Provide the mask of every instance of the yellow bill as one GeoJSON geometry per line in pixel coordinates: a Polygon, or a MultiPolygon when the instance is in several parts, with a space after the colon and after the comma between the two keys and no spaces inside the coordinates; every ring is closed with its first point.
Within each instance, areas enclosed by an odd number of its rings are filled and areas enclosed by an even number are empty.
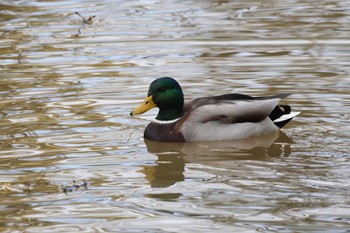
{"type": "Polygon", "coordinates": [[[144,102],[134,109],[130,114],[131,116],[136,115],[142,114],[143,113],[155,107],[156,107],[156,105],[153,100],[153,98],[152,96],[148,96],[144,101],[144,102]]]}

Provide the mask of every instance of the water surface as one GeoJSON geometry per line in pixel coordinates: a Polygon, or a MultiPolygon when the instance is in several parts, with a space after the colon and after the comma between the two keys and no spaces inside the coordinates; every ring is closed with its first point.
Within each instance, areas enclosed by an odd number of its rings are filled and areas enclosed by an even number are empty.
{"type": "Polygon", "coordinates": [[[349,37],[350,2],[346,1],[316,1],[299,0],[277,1],[82,1],[65,0],[43,1],[7,0],[0,3],[0,210],[0,230],[4,232],[215,232],[347,232],[350,226],[350,177],[349,140],[350,132],[350,62],[349,37]],[[143,141],[143,130],[156,111],[151,111],[140,117],[130,117],[129,112],[145,97],[149,83],[160,76],[171,76],[177,79],[183,87],[186,99],[235,92],[261,96],[289,92],[294,94],[283,101],[302,113],[280,133],[247,140],[222,142],[173,144],[143,141]],[[89,190],[80,189],[65,193],[62,187],[82,184],[86,180],[89,190]],[[85,24],[75,11],[86,17],[95,16],[90,24],[85,24]]]}

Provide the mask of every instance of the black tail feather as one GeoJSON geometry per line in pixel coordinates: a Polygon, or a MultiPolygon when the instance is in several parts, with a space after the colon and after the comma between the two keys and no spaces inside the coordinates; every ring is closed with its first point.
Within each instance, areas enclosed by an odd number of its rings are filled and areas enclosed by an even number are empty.
{"type": "Polygon", "coordinates": [[[278,122],[274,122],[277,119],[286,114],[290,114],[291,112],[291,107],[288,105],[279,105],[281,106],[276,106],[269,116],[270,120],[271,119],[277,127],[281,128],[287,124],[292,118],[287,119],[283,121],[278,122]]]}
{"type": "Polygon", "coordinates": [[[274,122],[275,125],[280,128],[284,127],[287,123],[293,119],[294,118],[290,118],[284,121],[278,122],[274,122]]]}

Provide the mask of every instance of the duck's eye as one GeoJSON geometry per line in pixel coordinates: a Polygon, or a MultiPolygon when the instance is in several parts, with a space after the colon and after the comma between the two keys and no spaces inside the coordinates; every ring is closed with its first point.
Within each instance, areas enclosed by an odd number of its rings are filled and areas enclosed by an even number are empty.
{"type": "Polygon", "coordinates": [[[159,90],[162,92],[166,91],[166,88],[165,87],[161,87],[159,90]]]}

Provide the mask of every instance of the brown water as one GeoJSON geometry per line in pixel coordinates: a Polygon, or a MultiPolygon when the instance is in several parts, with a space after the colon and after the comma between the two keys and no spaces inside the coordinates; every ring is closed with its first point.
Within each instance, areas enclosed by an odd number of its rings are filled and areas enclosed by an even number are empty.
{"type": "Polygon", "coordinates": [[[350,48],[350,1],[319,1],[297,0],[275,1],[95,1],[53,0],[48,1],[5,0],[0,3],[0,207],[0,231],[9,232],[277,232],[349,232],[350,224],[350,48]],[[303,113],[291,122],[280,134],[240,141],[205,143],[171,144],[144,142],[142,135],[146,125],[156,112],[152,111],[140,117],[129,117],[129,112],[145,97],[149,83],[159,76],[172,76],[182,84],[187,99],[209,95],[238,92],[254,95],[266,95],[288,92],[296,93],[283,102],[303,113]],[[62,187],[71,185],[74,179],[76,184],[88,183],[88,188],[64,193],[62,187]],[[87,17],[96,15],[91,24],[83,24],[76,11],[87,17]]]}

